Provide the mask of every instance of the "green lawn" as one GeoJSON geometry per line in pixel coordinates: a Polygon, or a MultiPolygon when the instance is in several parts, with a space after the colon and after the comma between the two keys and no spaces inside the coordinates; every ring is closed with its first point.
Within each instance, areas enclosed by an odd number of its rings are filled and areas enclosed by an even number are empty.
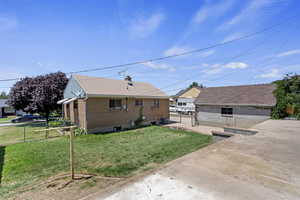
{"type": "MultiPolygon", "coordinates": [[[[30,141],[34,140],[43,139],[45,138],[45,132],[35,132],[33,131],[38,130],[45,129],[47,123],[43,122],[35,122],[33,123],[21,124],[17,124],[13,126],[9,126],[1,127],[0,125],[0,145],[4,145],[21,142],[24,142],[24,130],[25,132],[25,141],[30,141]]],[[[56,131],[49,131],[49,135],[50,137],[54,137],[59,136],[58,132],[56,131]]]]}
{"type": "Polygon", "coordinates": [[[7,116],[9,117],[0,118],[0,124],[3,123],[10,123],[11,119],[13,119],[17,116],[7,116]]]}
{"type": "MultiPolygon", "coordinates": [[[[140,171],[152,168],[158,165],[169,161],[207,145],[211,142],[211,137],[206,135],[156,126],[149,127],[109,134],[89,135],[77,136],[75,139],[75,154],[76,172],[81,173],[85,172],[104,176],[125,177],[130,176],[140,171]]],[[[0,148],[0,174],[2,169],[2,187],[0,187],[0,196],[16,191],[21,186],[25,186],[61,172],[65,172],[69,169],[68,154],[68,138],[61,137],[54,140],[48,140],[10,145],[0,148]]]]}

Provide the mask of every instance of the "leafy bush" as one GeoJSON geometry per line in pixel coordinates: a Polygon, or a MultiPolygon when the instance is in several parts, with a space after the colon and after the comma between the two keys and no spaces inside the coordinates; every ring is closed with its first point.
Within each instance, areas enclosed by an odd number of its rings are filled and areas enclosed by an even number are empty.
{"type": "Polygon", "coordinates": [[[85,129],[81,128],[76,128],[75,131],[75,136],[86,135],[87,133],[85,129]]]}
{"type": "Polygon", "coordinates": [[[288,114],[287,111],[288,106],[293,108],[294,112],[291,116],[295,116],[298,120],[300,116],[300,76],[298,75],[291,75],[287,74],[285,78],[283,80],[279,80],[274,82],[277,86],[277,88],[274,92],[277,101],[276,105],[272,110],[272,118],[275,119],[280,119],[289,116],[289,112],[288,114]]]}
{"type": "Polygon", "coordinates": [[[138,126],[142,125],[143,120],[144,122],[143,115],[143,107],[140,107],[139,113],[139,117],[135,120],[135,126],[138,126]]]}
{"type": "Polygon", "coordinates": [[[300,120],[300,112],[298,112],[296,116],[296,119],[299,120],[300,120]]]}
{"type": "Polygon", "coordinates": [[[72,125],[70,121],[64,120],[57,120],[55,121],[49,121],[49,126],[52,127],[69,126],[71,126],[72,125]]]}

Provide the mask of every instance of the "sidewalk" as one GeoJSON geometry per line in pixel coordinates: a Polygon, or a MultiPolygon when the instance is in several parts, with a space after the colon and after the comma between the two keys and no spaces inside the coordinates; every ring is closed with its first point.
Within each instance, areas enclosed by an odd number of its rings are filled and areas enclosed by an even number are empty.
{"type": "Polygon", "coordinates": [[[223,131],[223,128],[218,127],[204,126],[203,125],[191,126],[191,124],[185,123],[171,123],[163,126],[171,128],[176,128],[181,129],[188,130],[204,134],[211,135],[213,134],[211,133],[214,129],[214,131],[223,131]]]}

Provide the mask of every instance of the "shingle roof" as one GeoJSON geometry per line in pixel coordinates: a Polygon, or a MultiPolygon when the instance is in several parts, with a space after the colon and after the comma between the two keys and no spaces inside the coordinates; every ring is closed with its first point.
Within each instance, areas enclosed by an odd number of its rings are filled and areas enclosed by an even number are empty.
{"type": "Polygon", "coordinates": [[[182,95],[188,91],[189,90],[193,88],[198,88],[200,91],[202,88],[198,86],[194,86],[194,87],[189,88],[191,87],[189,87],[185,89],[180,90],[179,92],[172,96],[174,97],[178,97],[182,95]]]}
{"type": "Polygon", "coordinates": [[[88,97],[113,96],[123,96],[146,97],[169,98],[169,96],[157,88],[150,84],[142,82],[132,82],[132,85],[128,84],[130,82],[123,80],[119,80],[111,79],[96,77],[77,75],[73,75],[73,78],[77,81],[88,97]]]}
{"type": "Polygon", "coordinates": [[[215,87],[211,87],[202,89],[201,92],[195,101],[195,104],[202,105],[242,105],[265,106],[273,106],[276,104],[276,100],[272,92],[276,89],[276,86],[272,84],[259,84],[257,85],[247,85],[235,86],[215,87]]]}
{"type": "Polygon", "coordinates": [[[0,99],[0,108],[3,107],[9,107],[9,105],[7,103],[7,99],[0,99]]]}

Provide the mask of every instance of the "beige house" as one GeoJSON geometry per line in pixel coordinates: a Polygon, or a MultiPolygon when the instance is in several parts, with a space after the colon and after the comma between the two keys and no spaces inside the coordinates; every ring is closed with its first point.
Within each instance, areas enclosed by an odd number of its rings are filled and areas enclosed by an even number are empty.
{"type": "Polygon", "coordinates": [[[133,127],[139,124],[157,124],[169,120],[169,97],[164,93],[150,84],[141,82],[135,82],[124,80],[116,80],[104,78],[76,75],[73,75],[70,79],[64,92],[64,99],[58,102],[63,105],[63,110],[65,119],[69,120],[86,130],[90,133],[115,131],[133,127]]]}
{"type": "Polygon", "coordinates": [[[198,97],[200,93],[202,88],[200,87],[192,87],[180,91],[173,97],[174,101],[174,105],[177,107],[177,111],[182,112],[188,113],[192,113],[195,112],[195,106],[194,102],[197,97],[198,97]]]}

